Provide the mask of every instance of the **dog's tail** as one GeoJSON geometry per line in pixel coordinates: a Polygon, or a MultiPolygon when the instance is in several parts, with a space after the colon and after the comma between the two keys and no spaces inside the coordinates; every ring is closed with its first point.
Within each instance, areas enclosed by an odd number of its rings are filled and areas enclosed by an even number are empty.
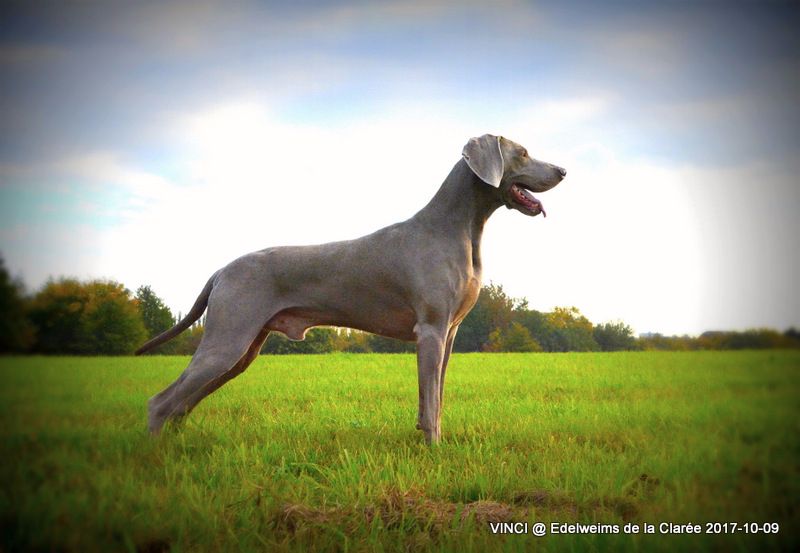
{"type": "Polygon", "coordinates": [[[140,355],[172,339],[188,328],[201,317],[207,306],[210,295],[216,279],[217,273],[215,273],[208,281],[189,312],[185,317],[171,328],[156,336],[148,341],[135,351],[134,355],[140,355]]]}

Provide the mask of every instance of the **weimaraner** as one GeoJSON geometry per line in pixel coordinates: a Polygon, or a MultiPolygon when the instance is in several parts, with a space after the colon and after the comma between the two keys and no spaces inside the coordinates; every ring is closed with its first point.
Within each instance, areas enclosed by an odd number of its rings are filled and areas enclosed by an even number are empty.
{"type": "Polygon", "coordinates": [[[204,336],[189,365],[175,382],[149,400],[149,430],[157,434],[166,421],[187,415],[202,399],[245,370],[257,356],[270,331],[277,331],[294,340],[302,340],[308,328],[323,325],[348,327],[416,343],[419,387],[418,429],[423,430],[427,443],[438,443],[445,373],[457,328],[477,301],[481,285],[480,244],[485,221],[502,204],[529,216],[546,215],[541,202],[529,193],[548,191],[567,175],[564,169],[529,157],[525,148],[503,137],[488,134],[468,140],[458,161],[431,201],[411,218],[357,239],[312,246],[274,247],[244,255],[216,272],[209,280],[188,314],[175,326],[144,344],[136,353],[140,354],[173,338],[197,320],[208,306],[204,336]]]}

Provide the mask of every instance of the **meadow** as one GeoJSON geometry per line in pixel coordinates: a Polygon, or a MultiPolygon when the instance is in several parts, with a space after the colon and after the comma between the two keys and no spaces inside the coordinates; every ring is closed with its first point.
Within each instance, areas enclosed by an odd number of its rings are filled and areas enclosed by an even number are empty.
{"type": "Polygon", "coordinates": [[[800,351],[539,354],[455,354],[448,370],[441,445],[429,449],[415,428],[417,401],[415,357],[407,354],[260,356],[248,371],[202,402],[184,423],[154,438],[145,433],[146,399],[172,381],[186,365],[189,357],[0,357],[0,551],[482,551],[797,551],[800,495],[800,351]],[[710,526],[721,533],[662,534],[661,523],[707,523],[759,523],[751,527],[710,526]],[[552,534],[551,522],[618,525],[619,534],[552,534]],[[527,535],[492,534],[493,522],[528,522],[527,535]],[[655,524],[654,534],[625,534],[625,524],[655,524]],[[535,523],[545,522],[547,534],[539,538],[530,531],[535,523]]]}

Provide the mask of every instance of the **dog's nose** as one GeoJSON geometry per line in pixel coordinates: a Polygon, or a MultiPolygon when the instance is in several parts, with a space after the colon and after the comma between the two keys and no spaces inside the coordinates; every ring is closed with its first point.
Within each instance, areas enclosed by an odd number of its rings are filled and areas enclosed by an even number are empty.
{"type": "Polygon", "coordinates": [[[566,169],[556,166],[556,169],[562,177],[565,177],[567,173],[566,169]]]}

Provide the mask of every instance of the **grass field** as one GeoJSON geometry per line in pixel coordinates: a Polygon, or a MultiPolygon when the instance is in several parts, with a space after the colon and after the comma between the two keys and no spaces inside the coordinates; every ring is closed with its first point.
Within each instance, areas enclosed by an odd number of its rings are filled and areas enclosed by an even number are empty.
{"type": "Polygon", "coordinates": [[[178,357],[112,358],[0,358],[0,509],[1,551],[227,551],[231,550],[344,551],[484,550],[599,551],[777,551],[797,548],[800,494],[800,351],[576,354],[455,354],[448,371],[442,445],[429,449],[415,429],[417,398],[415,358],[410,355],[261,356],[247,372],[201,403],[181,428],[171,428],[155,440],[145,433],[145,400],[175,378],[189,359],[178,357]],[[657,530],[659,522],[779,523],[779,534],[664,535],[657,530]],[[618,524],[620,534],[550,534],[550,522],[618,524]],[[494,535],[489,523],[501,521],[546,522],[548,535],[494,535]],[[624,534],[624,524],[655,523],[656,534],[624,534]]]}

